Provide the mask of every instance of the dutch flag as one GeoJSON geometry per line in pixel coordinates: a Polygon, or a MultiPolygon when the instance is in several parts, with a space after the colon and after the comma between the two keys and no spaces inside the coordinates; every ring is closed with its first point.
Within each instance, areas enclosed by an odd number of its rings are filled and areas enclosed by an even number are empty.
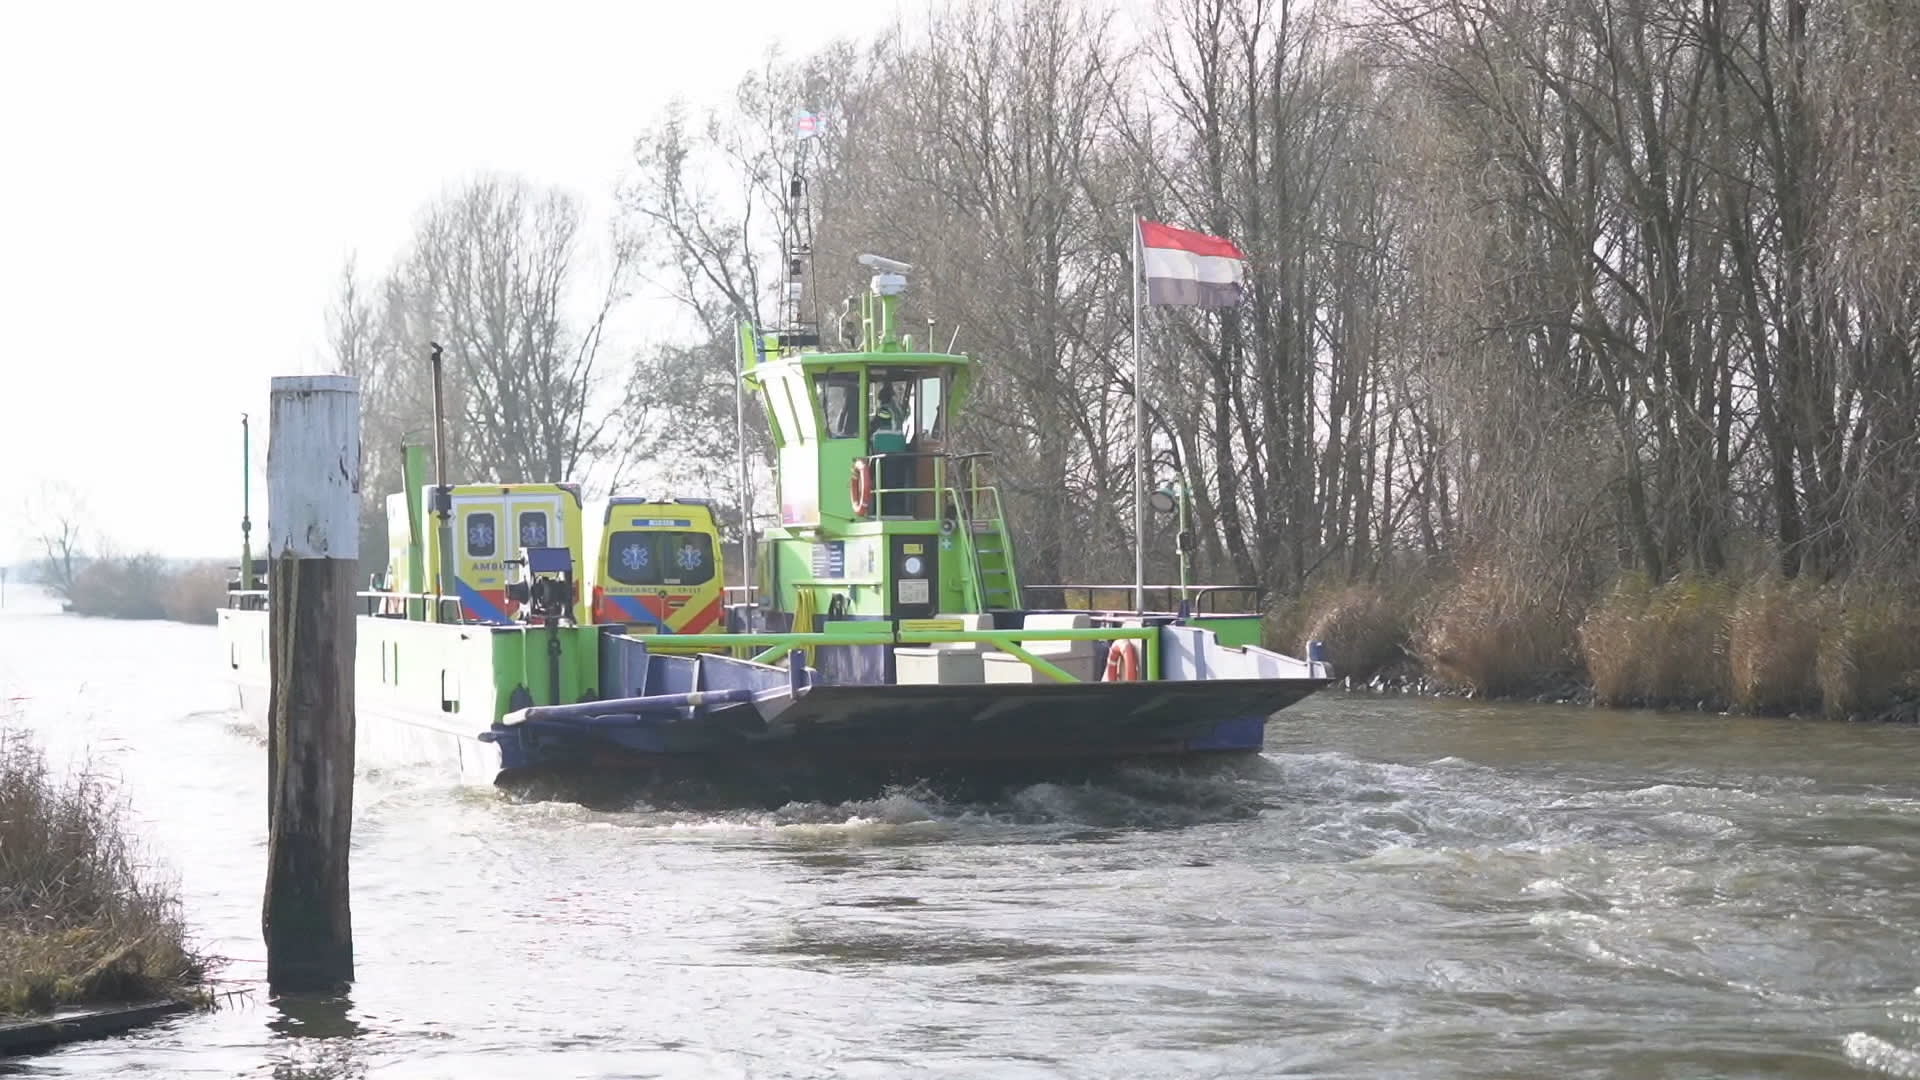
{"type": "Polygon", "coordinates": [[[1137,222],[1141,265],[1146,283],[1146,302],[1150,305],[1180,305],[1206,307],[1234,307],[1242,300],[1245,255],[1231,240],[1141,219],[1137,222]]]}

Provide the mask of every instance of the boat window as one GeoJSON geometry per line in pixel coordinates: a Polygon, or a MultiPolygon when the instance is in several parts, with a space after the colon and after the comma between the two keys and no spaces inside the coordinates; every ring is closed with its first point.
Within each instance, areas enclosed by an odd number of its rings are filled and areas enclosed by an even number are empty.
{"type": "Polygon", "coordinates": [[[476,557],[492,557],[496,552],[496,522],[494,514],[490,512],[470,512],[466,518],[466,534],[468,555],[476,557]]]}
{"type": "Polygon", "coordinates": [[[874,370],[870,377],[871,402],[869,412],[876,429],[905,432],[909,429],[916,406],[914,400],[916,373],[910,371],[874,370]]]}
{"type": "Polygon", "coordinates": [[[859,430],[858,402],[859,398],[859,374],[855,372],[836,372],[815,376],[815,388],[825,422],[825,437],[834,439],[857,437],[859,430]]]}
{"type": "Polygon", "coordinates": [[[921,377],[919,384],[919,399],[914,411],[914,426],[908,430],[910,439],[928,438],[937,439],[942,436],[941,424],[944,395],[944,378],[938,374],[921,377]]]}
{"type": "Polygon", "coordinates": [[[518,519],[519,547],[548,547],[548,526],[546,513],[542,511],[527,511],[519,514],[518,519]]]}
{"type": "Polygon", "coordinates": [[[660,531],[624,531],[613,534],[608,547],[608,574],[614,581],[628,585],[702,585],[714,578],[714,556],[711,535],[698,532],[660,531]]]}

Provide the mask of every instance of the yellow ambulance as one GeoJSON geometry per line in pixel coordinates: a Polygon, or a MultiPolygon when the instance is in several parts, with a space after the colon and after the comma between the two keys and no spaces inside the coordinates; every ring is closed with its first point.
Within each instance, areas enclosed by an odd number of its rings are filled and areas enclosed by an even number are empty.
{"type": "MultiPolygon", "coordinates": [[[[524,558],[525,548],[562,546],[571,552],[577,582],[583,578],[583,508],[578,485],[545,483],[454,484],[451,488],[451,528],[454,556],[453,578],[448,590],[459,598],[464,619],[503,626],[523,621],[521,605],[508,597],[509,561],[524,558]]],[[[389,580],[394,583],[406,581],[408,536],[406,495],[389,496],[390,563],[389,580]]],[[[432,489],[429,485],[416,494],[423,536],[424,572],[430,582],[440,570],[438,522],[432,511],[432,489]]],[[[574,619],[583,626],[591,616],[591,605],[582,586],[574,602],[574,619]]]]}
{"type": "Polygon", "coordinates": [[[663,635],[725,632],[724,571],[719,535],[709,502],[701,499],[616,497],[607,500],[591,539],[593,555],[592,619],[598,624],[621,624],[631,633],[663,635]]]}

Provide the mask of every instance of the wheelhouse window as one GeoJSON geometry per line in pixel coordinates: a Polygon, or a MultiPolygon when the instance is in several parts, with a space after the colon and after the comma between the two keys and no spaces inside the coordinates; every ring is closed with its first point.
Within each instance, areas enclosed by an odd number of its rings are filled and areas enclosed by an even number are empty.
{"type": "Polygon", "coordinates": [[[490,557],[496,554],[497,548],[496,521],[494,514],[490,512],[474,512],[467,515],[465,528],[468,554],[474,557],[490,557]]]}
{"type": "Polygon", "coordinates": [[[886,369],[875,369],[870,375],[870,412],[878,412],[889,407],[898,410],[903,418],[913,410],[915,387],[918,373],[910,370],[886,369]]]}
{"type": "Polygon", "coordinates": [[[914,440],[922,439],[939,440],[943,434],[942,425],[943,407],[945,395],[945,380],[940,374],[922,375],[919,381],[919,397],[914,409],[913,426],[909,428],[909,439],[914,440]]]}
{"type": "Polygon", "coordinates": [[[825,437],[831,439],[850,438],[859,436],[859,401],[860,379],[858,372],[835,372],[815,376],[815,389],[823,416],[825,437]]]}
{"type": "Polygon", "coordinates": [[[707,583],[714,578],[714,555],[711,536],[705,533],[662,531],[623,531],[612,534],[609,545],[609,576],[619,583],[638,586],[677,585],[693,586],[707,583]]]}

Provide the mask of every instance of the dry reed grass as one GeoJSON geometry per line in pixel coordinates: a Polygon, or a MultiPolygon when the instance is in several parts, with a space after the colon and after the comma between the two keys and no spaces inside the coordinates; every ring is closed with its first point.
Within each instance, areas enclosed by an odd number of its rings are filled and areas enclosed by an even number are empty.
{"type": "Polygon", "coordinates": [[[183,568],[172,574],[166,585],[162,606],[167,618],[177,622],[211,625],[217,623],[217,610],[226,603],[229,575],[218,562],[202,562],[183,568]]]}
{"type": "Polygon", "coordinates": [[[1306,607],[1303,632],[1298,635],[1299,651],[1294,655],[1305,655],[1308,641],[1322,641],[1336,676],[1365,681],[1402,658],[1408,637],[1408,620],[1405,612],[1385,590],[1373,585],[1359,584],[1328,590],[1316,595],[1306,607]]]}
{"type": "Polygon", "coordinates": [[[1817,708],[1822,696],[1816,665],[1831,598],[1815,584],[1799,579],[1788,581],[1769,574],[1749,583],[1739,591],[1729,629],[1728,652],[1730,701],[1737,708],[1751,712],[1786,713],[1817,708]]]}
{"type": "Polygon", "coordinates": [[[1579,628],[1580,648],[1597,702],[1604,705],[1719,706],[1727,697],[1727,648],[1735,594],[1727,582],[1709,579],[1684,579],[1654,586],[1643,574],[1624,575],[1602,601],[1591,610],[1579,628]]]}
{"type": "Polygon", "coordinates": [[[1887,708],[1904,696],[1920,695],[1920,603],[1896,590],[1849,589],[1854,595],[1833,606],[1831,618],[1819,646],[1814,668],[1825,712],[1836,719],[1865,715],[1887,708]]]}
{"type": "Polygon", "coordinates": [[[151,879],[138,862],[126,828],[123,803],[96,777],[83,772],[62,780],[50,772],[43,753],[21,733],[0,727],[0,1015],[42,1013],[66,1005],[154,999],[178,995],[199,983],[206,963],[188,945],[176,898],[170,888],[151,879]]]}
{"type": "Polygon", "coordinates": [[[1431,675],[1445,685],[1479,695],[1496,697],[1525,694],[1570,674],[1575,658],[1573,621],[1556,601],[1512,570],[1480,565],[1465,573],[1456,584],[1438,593],[1418,635],[1418,650],[1431,675]]]}
{"type": "Polygon", "coordinates": [[[1291,655],[1302,640],[1315,592],[1301,592],[1281,596],[1276,600],[1271,600],[1262,616],[1261,642],[1265,647],[1291,655]]]}
{"type": "Polygon", "coordinates": [[[1489,562],[1437,587],[1432,576],[1410,573],[1393,586],[1334,584],[1295,593],[1269,609],[1263,628],[1269,646],[1301,656],[1312,639],[1324,642],[1337,675],[1365,680],[1412,654],[1436,687],[1492,697],[1517,697],[1567,689],[1568,681],[1583,674],[1599,705],[1721,709],[1777,714],[1822,711],[1833,717],[1913,717],[1920,708],[1920,592],[1906,584],[1858,581],[1835,587],[1782,578],[1765,568],[1739,586],[1743,573],[1654,584],[1643,575],[1625,574],[1580,618],[1584,590],[1571,587],[1561,596],[1507,565],[1489,562]]]}

